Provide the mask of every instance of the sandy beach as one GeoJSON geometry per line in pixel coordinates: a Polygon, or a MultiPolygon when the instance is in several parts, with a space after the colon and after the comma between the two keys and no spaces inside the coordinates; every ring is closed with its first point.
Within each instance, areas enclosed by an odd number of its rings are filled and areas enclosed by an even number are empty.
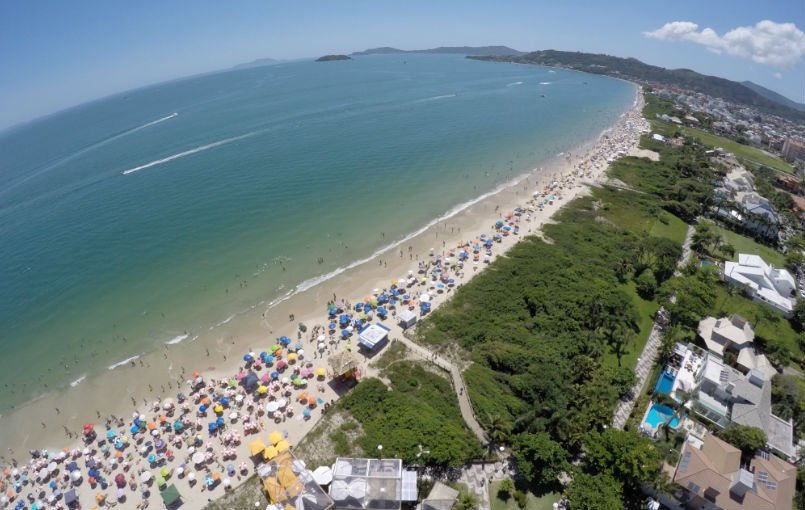
{"type": "MultiPolygon", "coordinates": [[[[344,304],[336,316],[351,314],[354,322],[360,318],[354,304],[377,298],[406,283],[387,319],[379,321],[376,309],[372,317],[390,329],[389,338],[401,337],[402,331],[391,312],[411,308],[419,317],[424,294],[434,310],[490,262],[499,257],[524,236],[536,234],[560,207],[603,179],[609,161],[634,150],[649,124],[640,116],[644,99],[637,88],[635,106],[599,137],[485,195],[461,211],[446,216],[417,235],[387,248],[383,253],[278,303],[264,303],[243,311],[236,321],[225,321],[208,331],[188,332],[157,351],[112,366],[101,375],[75,381],[73,386],[48,394],[0,418],[3,469],[2,496],[11,509],[18,502],[43,501],[41,508],[65,508],[64,493],[74,488],[84,508],[92,508],[102,493],[106,504],[122,502],[125,509],[149,504],[162,508],[156,481],[164,471],[182,494],[187,508],[200,508],[246,478],[254,469],[247,444],[258,437],[268,444],[268,433],[276,431],[292,448],[322,416],[324,408],[337,399],[328,362],[331,356],[346,351],[359,352],[356,331],[344,339],[338,324],[332,335],[327,305],[344,304]],[[260,378],[266,394],[249,393],[237,382],[252,370],[260,378]],[[253,352],[254,359],[246,368],[243,356],[253,352]],[[442,280],[431,272],[437,264],[441,268],[442,280]],[[273,359],[267,363],[259,358],[264,351],[273,359]],[[90,465],[96,475],[90,484],[90,465]],[[210,423],[217,423],[215,432],[210,432],[210,423]],[[215,483],[208,489],[206,479],[215,483]]],[[[360,354],[360,377],[373,375],[364,356],[360,354]]]]}

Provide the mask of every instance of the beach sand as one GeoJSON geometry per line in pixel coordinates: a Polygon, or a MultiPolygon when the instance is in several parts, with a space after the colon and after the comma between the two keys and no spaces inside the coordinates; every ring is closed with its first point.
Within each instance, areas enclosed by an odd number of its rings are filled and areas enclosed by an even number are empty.
{"type": "MultiPolygon", "coordinates": [[[[418,262],[428,262],[431,254],[447,256],[460,240],[471,241],[481,233],[494,234],[494,223],[534,198],[534,191],[554,196],[552,203],[510,219],[520,230],[519,235],[508,235],[494,245],[492,259],[502,255],[523,236],[539,233],[539,229],[560,207],[588,189],[588,185],[603,180],[608,159],[633,151],[649,124],[639,115],[644,101],[638,89],[634,107],[599,138],[589,142],[489,194],[458,213],[434,225],[417,236],[360,265],[274,305],[255,306],[232,321],[204,332],[189,332],[184,339],[80,382],[73,387],[46,395],[0,418],[3,464],[11,467],[12,458],[32,481],[29,450],[46,448],[50,452],[78,449],[78,454],[85,446],[79,437],[84,423],[94,423],[99,436],[105,437],[104,421],[111,415],[124,419],[125,427],[114,427],[124,435],[129,429],[134,408],[146,415],[149,420],[157,416],[152,407],[162,398],[190,392],[186,382],[196,370],[208,381],[229,378],[243,366],[243,353],[265,351],[282,334],[302,343],[312,369],[327,368],[327,357],[346,348],[347,341],[330,344],[320,357],[311,336],[313,327],[327,325],[327,304],[335,299],[355,303],[372,294],[372,289],[390,289],[391,281],[417,271],[418,262]],[[308,327],[306,334],[298,331],[300,321],[308,327]]],[[[298,412],[277,422],[251,413],[260,430],[259,435],[242,434],[236,460],[222,460],[225,447],[220,435],[211,439],[206,429],[212,415],[198,419],[203,451],[208,449],[215,460],[207,464],[209,471],[227,478],[223,468],[230,463],[239,466],[245,459],[252,472],[246,445],[256,436],[266,442],[269,431],[280,431],[294,446],[321,417],[323,405],[318,405],[305,420],[300,405],[294,400],[301,390],[294,390],[288,400],[298,412]]],[[[88,486],[85,456],[76,458],[85,480],[76,488],[83,506],[91,508],[96,494],[103,491],[114,501],[114,475],[120,473],[138,480],[143,469],[158,473],[139,452],[142,445],[130,445],[115,469],[99,451],[96,455],[110,473],[103,476],[112,484],[106,491],[88,486]]],[[[186,471],[196,471],[198,482],[191,488],[187,476],[170,478],[182,494],[188,508],[201,508],[208,499],[223,495],[223,487],[202,491],[204,470],[192,468],[186,441],[174,449],[174,460],[165,465],[171,469],[187,463],[186,471]]],[[[304,391],[326,403],[338,398],[332,386],[312,379],[304,391]]],[[[431,281],[408,290],[412,295],[428,291],[434,309],[451,296],[454,290],[438,292],[430,287],[437,283],[431,281]]],[[[470,259],[456,282],[458,288],[484,269],[483,254],[477,266],[470,259]]],[[[127,488],[127,508],[132,508],[143,499],[139,489],[127,488]]],[[[391,328],[390,338],[399,337],[403,332],[391,317],[382,323],[391,328]]],[[[236,408],[240,418],[226,429],[242,431],[243,408],[236,408]]],[[[15,497],[23,498],[39,485],[28,482],[15,497]]],[[[150,503],[162,507],[157,488],[151,487],[150,503]]],[[[364,376],[373,374],[365,360],[359,367],[364,376]]],[[[245,478],[246,474],[230,477],[233,487],[245,478]]],[[[2,480],[13,487],[14,479],[10,476],[2,480]]],[[[357,339],[352,336],[353,351],[357,352],[357,339]]],[[[191,425],[197,420],[193,411],[191,425]]]]}

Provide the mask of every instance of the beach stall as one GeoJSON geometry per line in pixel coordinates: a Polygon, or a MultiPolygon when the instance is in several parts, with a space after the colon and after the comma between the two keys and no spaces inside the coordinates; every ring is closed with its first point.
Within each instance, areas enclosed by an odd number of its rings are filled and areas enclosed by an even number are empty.
{"type": "Polygon", "coordinates": [[[333,501],[317,482],[314,476],[306,467],[303,461],[294,457],[290,452],[279,453],[273,460],[263,465],[257,472],[262,480],[262,484],[269,498],[271,504],[276,508],[287,510],[327,510],[333,507],[333,501]]]}
{"type": "Polygon", "coordinates": [[[371,323],[373,324],[368,324],[359,330],[359,344],[368,350],[372,350],[382,345],[388,338],[389,328],[379,323],[371,323]]]}
{"type": "Polygon", "coordinates": [[[348,351],[344,351],[333,355],[329,358],[328,362],[332,374],[335,374],[334,378],[347,378],[352,377],[356,374],[360,361],[360,359],[354,354],[348,351]]]}
{"type": "Polygon", "coordinates": [[[405,310],[397,316],[400,325],[403,329],[407,329],[411,327],[416,324],[417,318],[417,314],[410,310],[405,310]]]}

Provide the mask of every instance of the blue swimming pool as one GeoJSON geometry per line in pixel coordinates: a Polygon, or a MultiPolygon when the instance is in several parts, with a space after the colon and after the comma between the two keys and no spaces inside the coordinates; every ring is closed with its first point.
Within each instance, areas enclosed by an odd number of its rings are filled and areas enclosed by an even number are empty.
{"type": "Polygon", "coordinates": [[[651,407],[645,420],[646,423],[656,430],[658,426],[671,420],[669,424],[671,428],[676,429],[679,425],[679,418],[674,416],[674,411],[670,407],[656,403],[651,407]]]}
{"type": "Polygon", "coordinates": [[[712,265],[711,261],[708,259],[703,258],[701,259],[700,260],[700,266],[703,267],[707,267],[712,265]]]}
{"type": "Polygon", "coordinates": [[[675,375],[667,370],[663,370],[655,385],[655,392],[670,395],[675,379],[675,375]]]}

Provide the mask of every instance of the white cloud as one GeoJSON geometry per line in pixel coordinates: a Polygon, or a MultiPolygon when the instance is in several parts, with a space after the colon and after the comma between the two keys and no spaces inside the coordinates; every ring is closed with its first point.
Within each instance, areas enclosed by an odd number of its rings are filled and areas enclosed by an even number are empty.
{"type": "Polygon", "coordinates": [[[779,72],[775,72],[774,74],[773,72],[773,77],[775,77],[777,79],[782,79],[783,75],[779,72]]]}
{"type": "Polygon", "coordinates": [[[734,28],[720,37],[712,28],[699,29],[699,25],[689,21],[678,21],[667,23],[657,30],[643,33],[646,37],[669,41],[687,41],[702,45],[712,52],[719,54],[724,53],[750,59],[759,63],[780,68],[789,68],[805,57],[805,33],[792,23],[776,23],[765,19],[752,26],[734,28]]]}

